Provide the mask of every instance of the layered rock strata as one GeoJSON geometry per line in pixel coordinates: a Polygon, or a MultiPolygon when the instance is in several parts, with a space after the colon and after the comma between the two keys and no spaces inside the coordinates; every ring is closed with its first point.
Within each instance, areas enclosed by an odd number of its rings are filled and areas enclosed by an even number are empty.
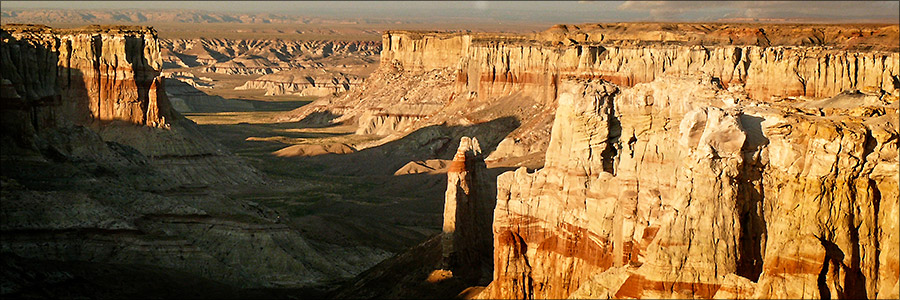
{"type": "MultiPolygon", "coordinates": [[[[0,247],[4,260],[27,266],[2,274],[3,296],[21,297],[44,292],[42,283],[32,287],[25,283],[42,280],[33,276],[49,270],[43,267],[61,261],[63,265],[85,263],[97,270],[107,269],[124,270],[137,278],[167,278],[199,277],[238,289],[318,287],[340,278],[352,277],[388,254],[361,247],[342,246],[310,241],[288,225],[279,213],[256,203],[234,200],[221,193],[231,188],[256,187],[267,182],[253,167],[202,136],[196,125],[170,109],[159,73],[160,62],[154,29],[134,27],[94,27],[66,30],[37,26],[4,26],[0,32],[0,75],[2,103],[0,107],[0,154],[2,163],[0,221],[0,247]]],[[[102,275],[89,282],[64,271],[61,277],[44,283],[76,287],[66,297],[121,297],[123,292],[107,289],[102,275]]],[[[136,283],[166,288],[166,281],[136,283]]]]}
{"type": "Polygon", "coordinates": [[[456,154],[447,171],[448,180],[444,206],[442,233],[442,268],[453,272],[453,276],[480,277],[483,268],[490,271],[492,251],[490,230],[491,226],[491,217],[496,197],[496,192],[490,184],[478,140],[474,138],[462,137],[456,154]]]}
{"type": "Polygon", "coordinates": [[[259,95],[273,96],[288,95],[322,97],[344,92],[359,85],[377,67],[377,55],[380,50],[380,43],[363,41],[310,41],[198,38],[194,39],[165,39],[160,41],[160,50],[164,68],[168,69],[169,95],[175,108],[180,112],[210,112],[231,111],[250,104],[242,101],[233,101],[201,91],[207,88],[245,90],[258,90],[259,95]]]}
{"type": "Polygon", "coordinates": [[[559,104],[543,169],[529,174],[524,168],[498,176],[498,197],[494,221],[494,280],[479,298],[782,298],[849,297],[894,298],[898,295],[897,236],[897,136],[898,98],[883,91],[845,93],[829,99],[798,104],[769,104],[752,100],[741,88],[727,89],[710,77],[664,77],[628,88],[604,81],[586,80],[566,81],[560,88],[559,104]]]}
{"type": "Polygon", "coordinates": [[[5,26],[3,36],[5,46],[2,53],[3,65],[3,78],[11,81],[18,95],[27,103],[41,103],[59,109],[38,112],[34,118],[51,121],[50,126],[68,120],[81,124],[94,125],[106,124],[117,121],[140,125],[163,126],[170,115],[164,96],[161,77],[159,77],[160,61],[159,50],[155,32],[147,28],[121,27],[92,27],[79,30],[55,30],[47,27],[33,26],[5,26]]]}
{"type": "Polygon", "coordinates": [[[474,125],[504,116],[519,119],[518,129],[506,136],[489,158],[497,159],[545,152],[543,169],[529,175],[524,168],[498,177],[498,200],[494,215],[494,279],[479,297],[500,298],[821,297],[897,297],[896,236],[897,178],[897,99],[900,94],[900,65],[898,27],[872,25],[592,24],[576,26],[558,26],[534,35],[451,33],[392,31],[384,34],[381,65],[362,88],[338,98],[322,99],[285,117],[299,119],[324,111],[338,116],[334,121],[357,121],[358,133],[384,136],[375,146],[428,125],[474,125]]]}
{"type": "Polygon", "coordinates": [[[385,137],[371,145],[384,143],[426,126],[475,125],[506,116],[520,121],[487,159],[543,153],[544,168],[532,173],[524,168],[500,176],[494,213],[494,273],[492,283],[480,294],[481,298],[777,298],[848,297],[896,298],[898,293],[897,176],[897,113],[900,94],[900,62],[897,25],[590,24],[558,27],[533,35],[391,31],[384,34],[381,66],[360,89],[336,98],[322,99],[283,117],[296,120],[321,115],[337,116],[331,122],[356,121],[359,134],[373,134],[385,137]]]}
{"type": "MultiPolygon", "coordinates": [[[[3,26],[2,79],[9,81],[15,94],[3,95],[16,128],[7,131],[23,139],[32,139],[30,134],[71,126],[86,126],[100,134],[104,140],[128,145],[153,158],[150,162],[160,170],[188,185],[261,183],[257,172],[201,135],[195,125],[173,110],[165,92],[164,81],[160,73],[160,53],[155,31],[145,27],[105,27],[95,26],[76,29],[53,29],[48,26],[3,26]],[[196,163],[200,161],[218,161],[214,164],[196,163]]],[[[34,142],[30,140],[21,140],[26,144],[34,142]]]]}
{"type": "Polygon", "coordinates": [[[303,69],[293,69],[259,77],[235,88],[235,90],[246,90],[255,89],[266,90],[265,95],[286,95],[315,96],[319,97],[335,95],[347,91],[356,86],[362,84],[363,78],[358,76],[320,69],[307,70],[303,69]]]}
{"type": "Polygon", "coordinates": [[[819,99],[833,96],[847,89],[871,88],[892,91],[897,89],[900,60],[895,44],[898,37],[898,26],[853,25],[847,28],[829,25],[769,25],[763,26],[731,24],[588,24],[577,26],[556,26],[544,32],[532,35],[390,31],[383,35],[381,65],[362,88],[338,98],[323,99],[284,116],[282,120],[300,120],[312,114],[326,112],[342,116],[333,121],[358,121],[358,134],[374,134],[386,137],[375,145],[399,138],[416,129],[435,124],[462,125],[476,124],[501,117],[515,117],[523,124],[505,140],[489,160],[543,152],[546,148],[560,82],[568,77],[601,79],[626,87],[648,82],[665,75],[709,75],[725,87],[742,86],[751,98],[763,100],[790,98],[819,99]]]}
{"type": "Polygon", "coordinates": [[[204,72],[245,75],[264,75],[295,68],[312,68],[324,66],[315,61],[332,56],[345,57],[348,61],[343,64],[366,63],[380,51],[380,44],[376,42],[358,41],[298,41],[264,40],[208,39],[174,39],[160,41],[164,66],[168,68],[177,67],[202,67],[204,72]]]}

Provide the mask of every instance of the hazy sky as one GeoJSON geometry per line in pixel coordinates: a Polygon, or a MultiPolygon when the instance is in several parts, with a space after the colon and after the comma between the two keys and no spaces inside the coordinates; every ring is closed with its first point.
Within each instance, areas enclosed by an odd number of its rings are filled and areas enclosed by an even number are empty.
{"type": "Polygon", "coordinates": [[[527,20],[561,22],[648,21],[711,21],[724,18],[796,18],[823,19],[839,21],[868,20],[888,21],[894,23],[900,22],[900,1],[668,1],[314,1],[308,2],[292,1],[68,1],[2,1],[3,9],[35,8],[82,9],[186,9],[237,12],[265,12],[330,17],[375,17],[421,19],[448,17],[459,17],[522,21],[527,20]]]}

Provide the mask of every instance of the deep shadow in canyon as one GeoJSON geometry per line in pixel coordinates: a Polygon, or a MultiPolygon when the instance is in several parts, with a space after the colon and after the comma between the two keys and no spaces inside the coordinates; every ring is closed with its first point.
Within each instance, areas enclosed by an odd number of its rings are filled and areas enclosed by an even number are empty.
{"type": "MultiPolygon", "coordinates": [[[[266,123],[210,124],[199,126],[204,133],[246,160],[267,175],[277,185],[264,189],[238,190],[231,194],[235,198],[257,202],[276,210],[292,226],[312,239],[340,245],[364,245],[396,252],[403,251],[423,241],[440,230],[447,177],[445,173],[422,173],[397,176],[393,173],[409,162],[431,159],[452,159],[461,136],[485,137],[498,135],[500,139],[485,138],[481,145],[486,154],[494,150],[501,139],[518,126],[518,121],[511,116],[471,126],[431,126],[419,129],[400,139],[378,146],[347,154],[329,154],[301,157],[278,157],[271,153],[291,145],[281,142],[302,140],[304,144],[327,143],[339,143],[355,136],[346,130],[314,130],[303,133],[303,129],[330,129],[341,125],[321,126],[319,122],[266,123]],[[278,136],[267,140],[265,136],[278,136]]],[[[501,173],[513,168],[491,168],[489,177],[494,178],[501,173]]]]}
{"type": "MultiPolygon", "coordinates": [[[[354,135],[355,124],[330,124],[338,115],[323,111],[298,122],[283,123],[249,122],[199,125],[203,132],[250,162],[280,186],[292,188],[255,190],[231,194],[236,198],[257,202],[275,210],[291,226],[312,240],[332,244],[349,246],[360,245],[385,249],[397,254],[328,293],[327,297],[347,298],[374,297],[450,298],[456,296],[468,287],[487,284],[476,278],[435,278],[431,273],[439,269],[441,261],[440,230],[447,180],[446,172],[394,175],[395,171],[412,161],[453,158],[461,137],[470,136],[478,138],[485,157],[494,151],[501,140],[521,124],[515,117],[504,117],[469,126],[434,125],[418,129],[399,139],[352,153],[293,157],[280,157],[272,154],[290,145],[285,140],[307,144],[345,142],[354,135]]],[[[510,167],[497,167],[487,169],[488,189],[496,190],[496,175],[515,169],[510,167]]],[[[211,116],[195,116],[198,121],[211,116]]]]}

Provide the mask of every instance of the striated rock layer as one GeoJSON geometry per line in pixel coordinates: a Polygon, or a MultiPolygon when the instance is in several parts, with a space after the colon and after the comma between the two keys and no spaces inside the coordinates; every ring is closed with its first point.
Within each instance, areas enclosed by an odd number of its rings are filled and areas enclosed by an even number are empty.
{"type": "Polygon", "coordinates": [[[515,117],[523,124],[504,140],[489,160],[543,152],[546,148],[561,80],[569,77],[602,79],[624,87],[649,82],[663,75],[709,75],[725,87],[738,86],[744,88],[750,98],[761,100],[791,98],[818,99],[835,96],[845,90],[871,88],[892,91],[900,85],[900,55],[895,46],[898,36],[898,26],[854,25],[848,27],[824,25],[682,24],[588,24],[577,26],[556,26],[544,32],[532,35],[390,31],[384,34],[380,67],[360,89],[337,98],[322,99],[284,116],[284,120],[298,120],[317,113],[327,112],[341,116],[334,122],[353,121],[358,122],[357,134],[373,134],[386,137],[377,144],[399,138],[416,129],[435,124],[462,125],[476,124],[504,117],[515,117]]]}
{"type": "Polygon", "coordinates": [[[364,78],[355,75],[321,69],[314,70],[294,69],[273,74],[262,76],[256,79],[248,81],[242,85],[234,88],[238,90],[260,89],[266,91],[266,95],[288,95],[311,96],[329,96],[350,90],[352,88],[361,84],[364,78]]]}
{"type": "Polygon", "coordinates": [[[2,95],[13,127],[5,131],[19,138],[19,144],[34,144],[30,134],[72,126],[85,126],[97,132],[104,140],[125,144],[154,159],[149,162],[161,171],[187,185],[261,183],[261,179],[256,171],[235,157],[223,152],[212,142],[201,135],[196,126],[171,108],[160,73],[160,55],[155,30],[144,27],[106,27],[94,26],[77,29],[57,29],[36,25],[3,26],[3,46],[0,50],[3,62],[2,79],[9,82],[10,93],[2,95]],[[199,163],[201,161],[217,161],[213,164],[199,163]]]}
{"type": "Polygon", "coordinates": [[[1,164],[0,249],[5,264],[17,266],[0,274],[4,297],[25,297],[37,293],[51,297],[123,297],[125,292],[115,290],[121,283],[106,285],[112,279],[64,267],[82,264],[93,270],[114,270],[135,278],[155,278],[160,281],[133,283],[146,289],[168,289],[177,278],[201,278],[233,289],[288,288],[317,288],[338,279],[351,277],[388,255],[359,247],[343,247],[308,240],[275,211],[251,202],[237,201],[224,195],[224,191],[244,186],[256,188],[267,182],[253,167],[202,136],[196,125],[171,109],[159,76],[160,59],[154,29],[136,27],[91,27],[69,30],[23,25],[2,27],[0,49],[0,99],[0,160],[1,164]],[[73,287],[69,290],[53,288],[59,286],[73,287]]]}
{"type": "Polygon", "coordinates": [[[900,239],[898,233],[898,99],[900,95],[900,56],[897,25],[592,24],[577,26],[557,26],[535,35],[390,31],[384,34],[381,66],[360,89],[336,98],[322,99],[283,117],[290,120],[323,115],[338,115],[333,121],[357,121],[357,133],[383,136],[376,146],[428,125],[472,125],[508,116],[517,119],[516,130],[505,136],[488,158],[494,160],[545,152],[543,168],[531,174],[524,168],[499,176],[494,214],[494,276],[480,298],[898,298],[900,239]]]}
{"type": "Polygon", "coordinates": [[[95,27],[78,30],[59,30],[37,26],[4,26],[3,39],[5,44],[1,55],[4,65],[2,77],[11,81],[22,101],[56,109],[39,111],[34,117],[50,127],[67,121],[88,125],[107,124],[114,121],[118,121],[141,125],[160,126],[166,123],[166,117],[171,118],[167,101],[159,99],[165,97],[159,75],[160,63],[159,49],[155,32],[147,28],[125,27],[95,27]]]}
{"type": "Polygon", "coordinates": [[[164,67],[195,67],[202,66],[204,71],[225,74],[258,75],[269,74],[298,67],[302,68],[323,67],[314,61],[332,56],[347,57],[355,61],[368,61],[369,57],[376,55],[380,50],[380,46],[377,42],[355,41],[293,41],[271,40],[215,39],[172,39],[160,41],[164,67]]]}
{"type": "Polygon", "coordinates": [[[454,276],[473,277],[477,280],[481,276],[482,268],[489,271],[492,253],[490,229],[491,225],[491,214],[496,198],[496,192],[490,183],[478,140],[474,138],[462,137],[456,154],[447,171],[448,180],[444,206],[442,234],[442,269],[452,271],[454,276]]]}
{"type": "Polygon", "coordinates": [[[376,68],[381,43],[364,41],[303,41],[203,38],[190,39],[160,39],[160,54],[168,81],[168,92],[175,109],[182,113],[189,112],[217,112],[238,109],[249,104],[241,101],[232,101],[216,96],[211,96],[197,89],[213,88],[217,89],[258,90],[268,96],[290,95],[322,97],[335,95],[356,87],[376,68]],[[236,87],[231,83],[236,80],[242,81],[236,87]],[[210,73],[227,74],[214,76],[210,73]]]}
{"type": "Polygon", "coordinates": [[[711,77],[663,77],[628,88],[605,81],[578,79],[563,82],[544,168],[530,174],[523,168],[498,177],[498,197],[494,215],[494,280],[478,297],[485,298],[897,298],[898,292],[900,237],[898,233],[898,96],[879,90],[847,92],[828,99],[790,104],[757,102],[739,87],[725,88],[711,77]]]}

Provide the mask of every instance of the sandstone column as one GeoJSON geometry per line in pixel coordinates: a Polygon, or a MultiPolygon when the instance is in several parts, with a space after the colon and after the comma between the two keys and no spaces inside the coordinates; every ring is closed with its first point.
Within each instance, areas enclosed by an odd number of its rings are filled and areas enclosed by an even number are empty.
{"type": "Polygon", "coordinates": [[[456,154],[448,171],[448,185],[445,197],[445,203],[443,216],[442,259],[441,268],[453,271],[455,276],[471,277],[480,276],[483,268],[488,275],[492,269],[492,232],[491,225],[496,192],[486,173],[487,169],[477,139],[466,137],[462,137],[456,154]]]}

